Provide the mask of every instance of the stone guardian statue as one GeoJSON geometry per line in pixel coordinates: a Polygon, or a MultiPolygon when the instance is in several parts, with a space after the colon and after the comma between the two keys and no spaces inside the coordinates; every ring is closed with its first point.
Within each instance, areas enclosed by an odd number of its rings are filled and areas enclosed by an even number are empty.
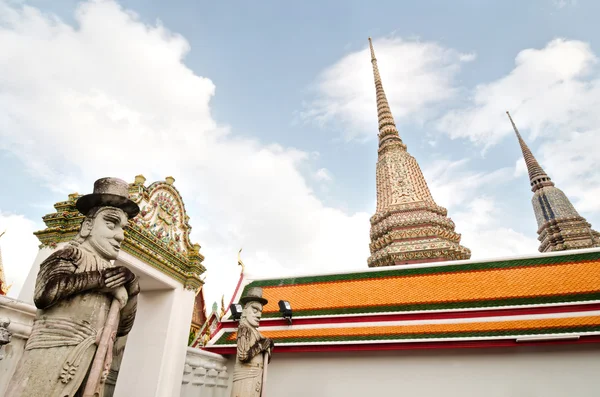
{"type": "Polygon", "coordinates": [[[272,340],[264,337],[259,333],[258,329],[263,307],[268,301],[262,297],[262,288],[250,288],[246,296],[240,297],[240,303],[244,306],[237,333],[237,353],[233,376],[233,383],[231,397],[260,397],[264,386],[263,381],[263,375],[266,368],[265,367],[270,361],[274,344],[272,340]]]}
{"type": "MultiPolygon", "coordinates": [[[[115,337],[129,334],[135,318],[139,288],[136,276],[125,267],[115,266],[111,261],[117,258],[129,219],[135,217],[139,211],[138,205],[129,199],[127,182],[114,178],[103,178],[95,181],[93,193],[79,198],[76,204],[78,210],[85,216],[77,236],[65,247],[51,254],[40,266],[36,281],[34,303],[38,309],[32,330],[21,359],[7,389],[6,397],[64,397],[81,396],[88,379],[91,364],[101,340],[103,329],[108,327],[107,322],[109,310],[113,301],[119,302],[114,334],[109,344],[111,348],[115,337]]],[[[112,349],[106,353],[108,362],[112,357],[112,349]]],[[[96,395],[101,396],[103,387],[96,395]]]]}

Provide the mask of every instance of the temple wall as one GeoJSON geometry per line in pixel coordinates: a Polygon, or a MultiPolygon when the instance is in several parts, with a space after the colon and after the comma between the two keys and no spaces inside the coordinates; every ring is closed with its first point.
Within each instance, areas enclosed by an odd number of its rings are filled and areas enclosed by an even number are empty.
{"type": "MultiPolygon", "coordinates": [[[[526,397],[563,397],[568,396],[595,397],[600,394],[600,345],[589,344],[585,345],[498,348],[417,350],[370,352],[275,353],[269,366],[266,392],[266,396],[306,397],[352,397],[400,395],[426,397],[450,396],[465,397],[526,397]]],[[[233,359],[229,358],[227,367],[233,369],[233,359]]]]}
{"type": "Polygon", "coordinates": [[[69,243],[64,242],[57,244],[55,248],[49,247],[44,247],[40,248],[32,266],[24,283],[18,295],[18,299],[29,304],[33,305],[33,299],[36,280],[39,269],[42,262],[47,258],[55,251],[63,248],[63,247],[69,243]]]}
{"type": "Polygon", "coordinates": [[[36,312],[36,308],[32,305],[4,296],[0,296],[0,318],[7,318],[11,321],[8,330],[12,333],[11,342],[1,347],[0,357],[0,396],[4,395],[5,390],[12,375],[23,353],[25,345],[30,334],[36,312]]]}

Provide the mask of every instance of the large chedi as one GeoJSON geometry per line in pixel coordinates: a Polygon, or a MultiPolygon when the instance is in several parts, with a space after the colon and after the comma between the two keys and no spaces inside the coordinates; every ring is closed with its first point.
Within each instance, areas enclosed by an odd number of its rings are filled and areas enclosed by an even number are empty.
{"type": "Polygon", "coordinates": [[[590,225],[585,218],[581,217],[564,193],[557,188],[536,160],[531,151],[521,136],[509,112],[506,112],[509,118],[518,139],[528,171],[531,188],[534,193],[532,203],[538,227],[538,240],[540,241],[539,252],[545,252],[596,247],[600,247],[600,233],[592,229],[590,225]]]}
{"type": "Polygon", "coordinates": [[[383,88],[371,39],[369,39],[376,92],[379,127],[379,144],[376,176],[377,192],[377,210],[371,219],[370,248],[371,255],[368,260],[369,267],[373,267],[428,262],[470,259],[470,250],[460,245],[460,235],[454,231],[455,226],[452,220],[446,216],[448,211],[435,203],[417,161],[407,152],[407,148],[400,138],[383,88]]]}

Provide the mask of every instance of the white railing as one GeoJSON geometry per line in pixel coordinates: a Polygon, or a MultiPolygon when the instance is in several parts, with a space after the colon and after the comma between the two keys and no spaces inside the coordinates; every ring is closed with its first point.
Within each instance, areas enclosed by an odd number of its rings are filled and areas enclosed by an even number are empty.
{"type": "Polygon", "coordinates": [[[1,347],[0,372],[0,396],[3,395],[10,379],[23,353],[26,342],[30,334],[36,312],[35,306],[4,296],[0,296],[0,318],[5,318],[9,320],[8,330],[12,335],[9,343],[1,347]]]}
{"type": "Polygon", "coordinates": [[[223,356],[194,348],[188,347],[185,364],[180,397],[229,397],[229,374],[226,365],[227,361],[223,356]]]}

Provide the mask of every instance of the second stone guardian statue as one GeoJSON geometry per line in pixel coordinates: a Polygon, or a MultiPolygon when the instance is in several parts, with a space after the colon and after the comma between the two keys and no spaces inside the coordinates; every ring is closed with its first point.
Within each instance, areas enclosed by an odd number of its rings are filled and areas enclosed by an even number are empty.
{"type": "Polygon", "coordinates": [[[262,288],[250,288],[245,296],[240,298],[240,302],[243,306],[243,311],[239,324],[237,334],[237,353],[233,376],[233,381],[231,397],[259,397],[263,395],[265,367],[270,361],[274,344],[271,339],[263,337],[258,330],[263,308],[269,302],[262,297],[262,288]]]}
{"type": "MultiPolygon", "coordinates": [[[[86,383],[91,380],[97,383],[98,379],[88,379],[90,367],[105,327],[111,303],[116,299],[120,308],[120,317],[114,337],[127,335],[132,328],[136,312],[139,285],[136,276],[125,267],[112,265],[111,261],[117,258],[128,221],[139,213],[139,207],[128,197],[128,183],[117,178],[103,178],[94,183],[94,193],[79,198],[76,204],[78,209],[85,217],[78,234],[70,244],[52,254],[40,265],[33,301],[38,309],[31,334],[22,357],[7,389],[6,397],[64,397],[81,396],[86,383]]],[[[106,360],[110,361],[112,352],[109,347],[106,360]]],[[[102,388],[98,388],[98,395],[102,396],[102,388]]]]}

